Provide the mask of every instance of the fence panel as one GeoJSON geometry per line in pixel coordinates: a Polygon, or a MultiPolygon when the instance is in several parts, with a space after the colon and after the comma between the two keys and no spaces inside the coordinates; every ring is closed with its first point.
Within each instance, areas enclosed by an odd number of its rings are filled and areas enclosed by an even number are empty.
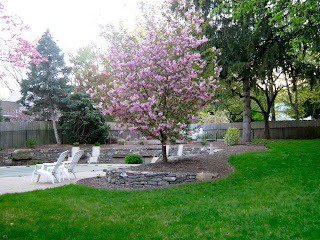
{"type": "MultiPolygon", "coordinates": [[[[0,145],[3,149],[12,148],[25,147],[27,139],[32,139],[36,141],[38,145],[51,144],[56,143],[51,122],[42,122],[0,122],[0,145]]],[[[320,138],[320,120],[314,121],[288,121],[270,122],[270,131],[271,139],[309,139],[320,138]]],[[[230,127],[235,127],[240,129],[240,134],[242,137],[242,123],[228,123],[224,124],[192,124],[190,128],[202,127],[204,133],[211,133],[213,138],[220,139],[225,135],[226,130],[230,127]]],[[[109,137],[126,138],[130,135],[131,140],[132,139],[140,138],[142,136],[133,132],[125,131],[121,134],[115,123],[108,123],[110,126],[110,132],[109,137]]],[[[252,139],[264,138],[264,122],[253,122],[251,125],[252,129],[251,134],[252,139]]],[[[65,143],[65,136],[61,135],[61,128],[59,131],[63,143],[65,143]]]]}

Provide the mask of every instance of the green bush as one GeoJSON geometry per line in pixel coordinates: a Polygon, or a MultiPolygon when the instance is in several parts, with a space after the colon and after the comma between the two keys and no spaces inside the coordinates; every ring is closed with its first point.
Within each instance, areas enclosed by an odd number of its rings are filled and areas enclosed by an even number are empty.
{"type": "Polygon", "coordinates": [[[101,143],[98,142],[94,143],[94,146],[100,146],[100,144],[101,143]]]}
{"type": "Polygon", "coordinates": [[[3,149],[2,145],[1,147],[0,145],[0,151],[4,150],[3,149]]]}
{"type": "Polygon", "coordinates": [[[75,142],[72,144],[76,147],[78,147],[79,146],[79,142],[75,142]]]}
{"type": "Polygon", "coordinates": [[[119,145],[124,145],[126,141],[125,139],[118,139],[117,142],[119,145]]]}
{"type": "Polygon", "coordinates": [[[26,142],[26,146],[31,148],[35,147],[36,143],[36,141],[32,139],[28,139],[26,142]]]}
{"type": "Polygon", "coordinates": [[[135,154],[130,154],[125,157],[125,162],[128,164],[141,164],[142,162],[142,160],[140,156],[135,154]]]}
{"type": "Polygon", "coordinates": [[[172,145],[176,144],[176,139],[171,139],[169,140],[171,144],[174,144],[172,145]]]}
{"type": "Polygon", "coordinates": [[[100,144],[104,144],[109,134],[110,126],[106,124],[104,116],[99,109],[96,109],[93,107],[94,103],[92,98],[88,94],[80,93],[76,93],[69,96],[69,98],[65,100],[66,102],[61,107],[61,116],[59,120],[59,123],[63,131],[62,133],[66,136],[66,143],[71,144],[78,141],[81,144],[93,144],[98,141],[100,144]]]}
{"type": "Polygon", "coordinates": [[[228,128],[228,129],[224,137],[224,140],[225,144],[229,146],[237,144],[241,139],[240,136],[240,130],[236,128],[228,128]]]}
{"type": "Polygon", "coordinates": [[[204,146],[208,143],[205,141],[201,141],[200,144],[204,146]]]}
{"type": "Polygon", "coordinates": [[[144,141],[140,141],[139,143],[140,145],[144,145],[144,141]]]}

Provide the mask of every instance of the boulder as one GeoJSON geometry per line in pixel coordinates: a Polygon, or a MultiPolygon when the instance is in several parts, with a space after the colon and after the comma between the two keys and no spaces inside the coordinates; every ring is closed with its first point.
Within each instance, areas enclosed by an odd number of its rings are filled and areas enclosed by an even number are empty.
{"type": "Polygon", "coordinates": [[[198,173],[196,176],[196,180],[201,181],[208,181],[212,180],[212,179],[217,177],[218,175],[217,173],[201,172],[202,173],[198,173]]]}

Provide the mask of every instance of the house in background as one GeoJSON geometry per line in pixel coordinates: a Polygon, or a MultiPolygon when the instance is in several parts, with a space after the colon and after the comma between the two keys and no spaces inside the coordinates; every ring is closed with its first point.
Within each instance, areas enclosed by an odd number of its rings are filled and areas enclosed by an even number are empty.
{"type": "Polygon", "coordinates": [[[7,101],[1,101],[1,106],[3,118],[3,121],[7,122],[16,121],[22,113],[23,109],[23,107],[22,105],[15,102],[7,101]]]}
{"type": "Polygon", "coordinates": [[[1,120],[5,122],[28,121],[33,121],[34,117],[27,115],[26,115],[22,112],[25,111],[25,107],[17,102],[17,101],[21,99],[21,96],[20,91],[17,90],[13,92],[11,96],[6,99],[1,101],[1,105],[3,120],[1,120]]]}

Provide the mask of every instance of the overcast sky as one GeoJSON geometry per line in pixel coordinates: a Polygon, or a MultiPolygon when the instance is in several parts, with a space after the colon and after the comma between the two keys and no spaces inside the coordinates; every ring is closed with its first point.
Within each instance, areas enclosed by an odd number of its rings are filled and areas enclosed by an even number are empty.
{"type": "MultiPolygon", "coordinates": [[[[116,23],[122,21],[126,26],[130,27],[134,26],[138,12],[138,4],[141,0],[92,0],[88,1],[82,0],[0,0],[10,15],[16,14],[21,17],[24,22],[31,28],[28,32],[27,37],[29,41],[37,42],[48,28],[51,34],[58,45],[62,49],[64,53],[69,53],[82,46],[88,45],[93,42],[97,42],[100,37],[99,24],[116,23]]],[[[163,2],[165,0],[148,0],[148,2],[157,3],[163,2]]],[[[10,93],[1,93],[0,98],[6,98],[10,93]]]]}

